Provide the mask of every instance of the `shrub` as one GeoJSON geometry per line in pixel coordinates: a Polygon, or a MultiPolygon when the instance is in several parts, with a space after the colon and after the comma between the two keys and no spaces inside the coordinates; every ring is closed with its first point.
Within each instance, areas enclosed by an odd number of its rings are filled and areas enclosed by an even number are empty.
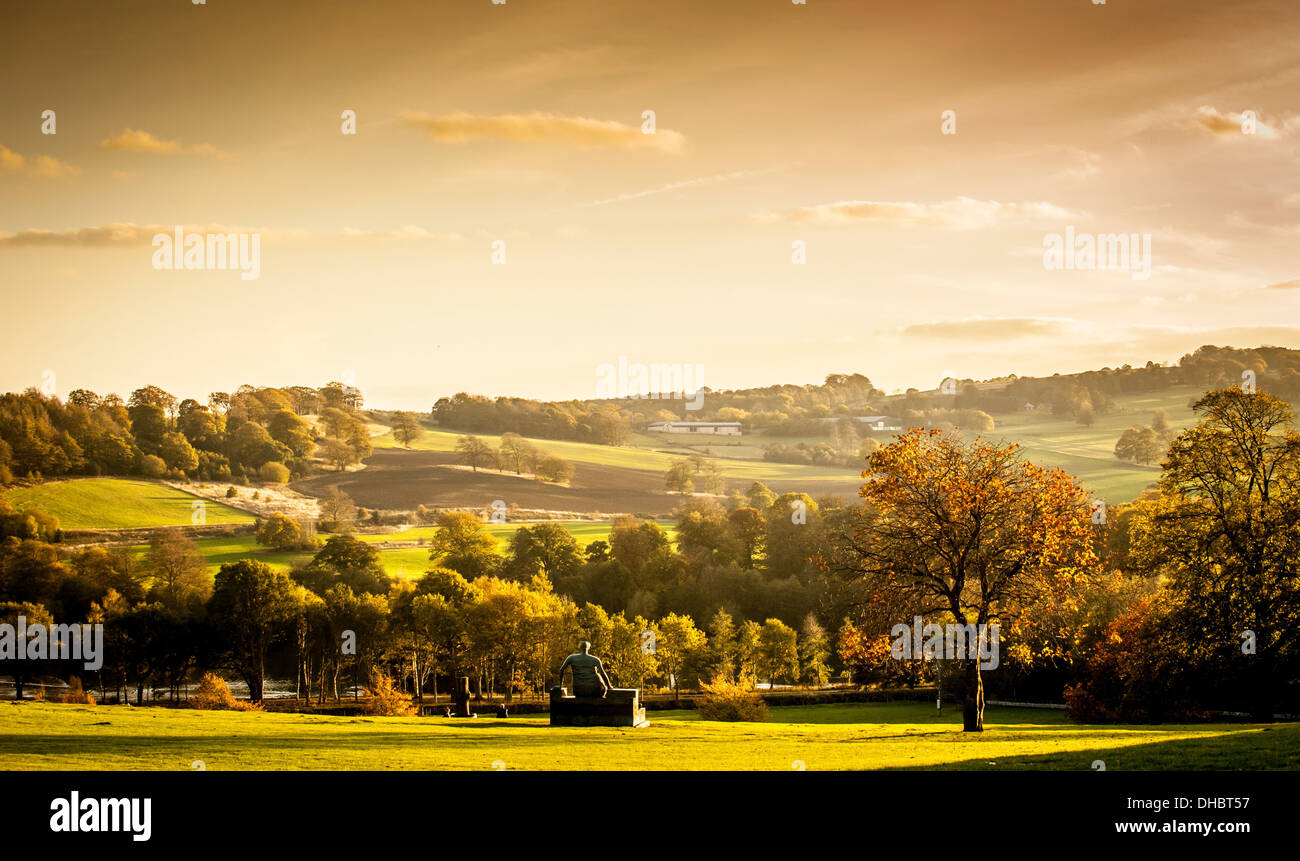
{"type": "Polygon", "coordinates": [[[290,471],[284,464],[274,461],[270,461],[263,464],[258,470],[259,476],[264,482],[275,484],[283,484],[287,483],[290,477],[290,471]]]}
{"type": "Polygon", "coordinates": [[[83,690],[82,683],[79,677],[74,676],[69,681],[69,686],[67,691],[62,694],[59,701],[65,704],[95,705],[96,701],[92,695],[83,690]]]}
{"type": "Polygon", "coordinates": [[[236,699],[223,679],[212,673],[205,673],[201,680],[198,689],[189,699],[190,706],[197,709],[210,710],[260,711],[262,707],[258,704],[244,702],[236,699]]]}
{"type": "Polygon", "coordinates": [[[371,679],[371,699],[366,708],[366,714],[374,716],[409,716],[416,714],[416,709],[412,704],[411,697],[393,688],[392,679],[385,674],[377,673],[371,679]]]}
{"type": "Polygon", "coordinates": [[[574,467],[570,462],[560,457],[552,455],[542,457],[535,468],[535,476],[539,481],[563,484],[570,481],[574,473],[574,467]]]}
{"type": "Polygon", "coordinates": [[[237,489],[233,486],[229,486],[225,494],[225,498],[237,498],[238,494],[237,489]]]}
{"type": "Polygon", "coordinates": [[[706,694],[698,703],[698,712],[703,719],[721,721],[765,721],[768,717],[768,708],[759,695],[736,682],[725,678],[716,678],[712,683],[702,682],[701,686],[706,694]]]}
{"type": "Polygon", "coordinates": [[[167,472],[167,468],[165,462],[159,457],[155,455],[146,455],[141,458],[140,470],[142,474],[151,478],[162,478],[167,472]]]}

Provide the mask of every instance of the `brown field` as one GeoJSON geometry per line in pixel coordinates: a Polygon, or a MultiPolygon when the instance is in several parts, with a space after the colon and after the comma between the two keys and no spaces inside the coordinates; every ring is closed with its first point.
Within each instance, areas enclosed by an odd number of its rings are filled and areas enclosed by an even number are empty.
{"type": "Polygon", "coordinates": [[[663,492],[663,477],[657,472],[576,462],[574,476],[568,488],[510,475],[445,468],[460,463],[457,453],[377,448],[362,471],[320,474],[294,483],[293,489],[312,496],[322,496],[331,486],[339,486],[362,507],[388,509],[412,509],[421,504],[431,507],[483,507],[498,499],[524,508],[587,512],[642,512],[650,514],[669,513],[680,499],[663,492]]]}
{"type": "MultiPolygon", "coordinates": [[[[459,462],[457,453],[447,452],[391,449],[378,449],[366,461],[366,469],[354,472],[328,472],[292,483],[292,489],[310,496],[321,496],[334,486],[340,486],[359,506],[389,510],[410,510],[422,504],[428,507],[483,507],[498,499],[526,509],[579,512],[669,514],[680,504],[682,497],[665,492],[663,475],[656,471],[578,462],[569,487],[552,485],[509,475],[445,468],[459,462]]],[[[844,481],[826,480],[766,482],[776,493],[799,490],[816,497],[827,493],[853,497],[861,480],[848,476],[844,481]]],[[[730,481],[727,489],[748,487],[749,482],[730,481]]]]}

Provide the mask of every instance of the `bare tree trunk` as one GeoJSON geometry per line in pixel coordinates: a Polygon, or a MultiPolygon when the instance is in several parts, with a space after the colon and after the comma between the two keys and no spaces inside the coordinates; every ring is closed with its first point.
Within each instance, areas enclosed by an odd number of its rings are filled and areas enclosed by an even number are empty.
{"type": "Polygon", "coordinates": [[[419,671],[418,650],[413,650],[412,657],[412,672],[415,691],[415,701],[423,703],[423,694],[419,671]]]}
{"type": "Polygon", "coordinates": [[[963,732],[982,732],[985,702],[979,658],[967,660],[965,674],[965,687],[963,705],[963,732]]]}

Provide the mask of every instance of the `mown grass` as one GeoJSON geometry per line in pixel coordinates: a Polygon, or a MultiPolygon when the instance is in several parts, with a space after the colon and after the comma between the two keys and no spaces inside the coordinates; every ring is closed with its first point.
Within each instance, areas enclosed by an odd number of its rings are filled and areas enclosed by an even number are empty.
{"type": "MultiPolygon", "coordinates": [[[[114,529],[190,525],[192,521],[192,503],[200,498],[157,482],[134,479],[108,478],[87,478],[56,481],[7,491],[6,497],[15,508],[37,508],[57,516],[63,529],[114,529]]],[[[248,513],[211,500],[205,500],[205,523],[212,524],[251,522],[254,518],[248,513]]]]}
{"type": "Polygon", "coordinates": [[[996,770],[1043,769],[1089,771],[1099,758],[1109,770],[1251,770],[1300,768],[1300,725],[1220,725],[1098,726],[1069,724],[1061,714],[1027,709],[989,708],[984,734],[962,734],[958,714],[936,715],[926,703],[884,703],[772,708],[769,723],[720,723],[705,721],[690,711],[649,712],[649,728],[550,728],[544,716],[474,719],[337,717],[296,714],[208,712],[176,709],[0,703],[0,756],[9,770],[187,770],[198,759],[210,770],[368,770],[413,769],[506,770],[792,770],[933,769],[996,770]]]}

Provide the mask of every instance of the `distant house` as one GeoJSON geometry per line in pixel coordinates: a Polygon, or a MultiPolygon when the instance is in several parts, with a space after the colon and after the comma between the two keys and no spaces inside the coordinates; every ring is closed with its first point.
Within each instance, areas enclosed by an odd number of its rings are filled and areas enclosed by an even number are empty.
{"type": "MultiPolygon", "coordinates": [[[[858,423],[866,424],[869,430],[876,431],[895,431],[902,430],[900,419],[883,415],[874,415],[872,416],[860,416],[844,417],[858,423]]],[[[840,421],[842,417],[819,418],[818,422],[833,422],[840,421]]]]}
{"type": "Polygon", "coordinates": [[[685,433],[727,435],[741,435],[741,422],[677,421],[658,421],[650,424],[646,427],[647,432],[668,433],[685,433]]]}

